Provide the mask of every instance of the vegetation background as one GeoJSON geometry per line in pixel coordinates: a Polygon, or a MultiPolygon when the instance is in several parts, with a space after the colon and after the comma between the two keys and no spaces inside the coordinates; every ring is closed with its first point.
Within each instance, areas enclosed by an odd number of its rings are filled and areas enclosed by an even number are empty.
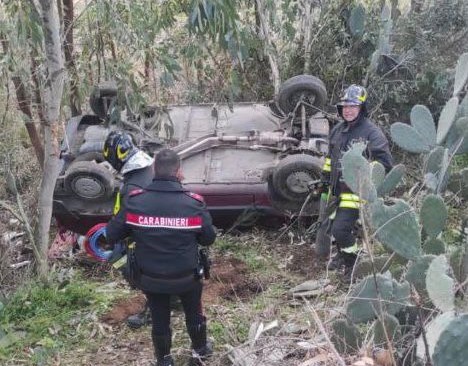
{"type": "MultiPolygon", "coordinates": [[[[278,91],[281,81],[298,74],[309,73],[320,77],[327,86],[330,106],[336,101],[344,87],[352,83],[362,83],[369,89],[372,118],[388,133],[393,122],[407,122],[414,104],[425,104],[436,118],[452,94],[456,64],[461,54],[468,51],[468,3],[463,0],[393,0],[389,1],[317,0],[157,0],[66,0],[52,1],[0,0],[0,168],[3,178],[0,182],[0,311],[7,305],[0,319],[0,362],[12,364],[60,364],[56,355],[74,354],[69,349],[85,348],[85,354],[93,352],[79,342],[93,334],[102,338],[106,331],[89,325],[122,293],[118,291],[87,291],[101,285],[101,280],[84,284],[72,270],[77,263],[48,263],[50,208],[60,138],[67,119],[89,110],[87,100],[93,85],[114,79],[133,110],[138,111],[145,106],[173,103],[233,103],[239,101],[267,101],[278,91]],[[75,324],[82,324],[86,332],[72,333],[75,324]]],[[[292,269],[300,237],[291,229],[285,236],[289,240],[267,256],[263,232],[248,238],[253,258],[260,257],[258,263],[240,255],[246,246],[233,246],[231,240],[245,242],[241,239],[224,238],[217,250],[247,261],[249,272],[264,274],[270,292],[261,299],[242,300],[219,308],[228,313],[247,308],[245,319],[229,319],[228,331],[219,329],[218,340],[236,346],[249,340],[249,329],[254,322],[279,317],[286,324],[298,315],[293,311],[265,315],[264,303],[285,301],[286,286],[311,276],[310,272],[292,269]],[[280,258],[289,250],[293,253],[288,262],[280,258]],[[280,272],[272,281],[271,268],[280,272]]],[[[448,245],[458,241],[467,220],[458,200],[451,198],[449,227],[445,234],[448,245]]],[[[417,180],[419,160],[392,145],[392,152],[408,166],[405,184],[409,187],[417,180]]],[[[468,165],[466,153],[454,159],[454,170],[460,170],[468,165]]],[[[293,347],[302,359],[317,357],[315,351],[293,347]]],[[[327,300],[327,309],[342,301],[338,296],[327,300]]],[[[302,324],[309,324],[314,312],[309,310],[302,324]]],[[[219,324],[224,318],[214,310],[219,324]]],[[[220,351],[219,361],[227,358],[226,354],[220,351]]]]}

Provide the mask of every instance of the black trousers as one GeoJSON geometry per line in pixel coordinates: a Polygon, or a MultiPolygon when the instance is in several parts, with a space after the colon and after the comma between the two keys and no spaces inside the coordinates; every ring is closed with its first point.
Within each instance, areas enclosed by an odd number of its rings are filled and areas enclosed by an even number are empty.
{"type": "Polygon", "coordinates": [[[170,318],[171,308],[170,304],[171,300],[171,296],[178,296],[181,301],[185,315],[186,325],[188,329],[199,326],[205,323],[206,319],[203,313],[201,298],[202,294],[202,281],[194,282],[193,289],[187,292],[175,295],[156,293],[145,293],[148,300],[148,305],[151,312],[152,320],[152,333],[153,337],[164,336],[170,336],[171,332],[170,325],[170,318]]]}
{"type": "Polygon", "coordinates": [[[344,208],[338,207],[336,213],[335,217],[332,222],[331,233],[335,239],[338,249],[342,249],[353,246],[355,244],[356,238],[355,227],[356,223],[359,218],[359,209],[349,208],[344,208]]]}

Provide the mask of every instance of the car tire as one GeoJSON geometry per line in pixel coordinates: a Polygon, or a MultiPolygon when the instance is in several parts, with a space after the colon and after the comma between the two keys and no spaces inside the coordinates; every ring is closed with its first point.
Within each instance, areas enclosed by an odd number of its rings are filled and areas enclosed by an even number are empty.
{"type": "Polygon", "coordinates": [[[105,119],[107,114],[107,108],[105,100],[113,98],[117,98],[117,86],[113,83],[108,83],[101,86],[94,88],[91,94],[89,101],[90,106],[93,112],[102,119],[105,119]]]}
{"type": "Polygon", "coordinates": [[[76,161],[71,164],[66,173],[64,179],[64,187],[66,192],[86,201],[93,202],[100,202],[105,201],[113,195],[114,189],[114,179],[113,175],[109,170],[93,161],[76,161]]]}
{"type": "Polygon", "coordinates": [[[314,106],[315,108],[306,106],[305,110],[308,116],[312,115],[323,109],[324,106],[327,99],[327,93],[325,85],[319,78],[311,75],[298,75],[286,80],[281,86],[277,98],[277,103],[282,112],[285,114],[291,113],[295,110],[296,106],[302,95],[308,103],[314,106]]]}
{"type": "Polygon", "coordinates": [[[297,154],[284,157],[275,168],[271,182],[273,186],[272,188],[278,196],[286,200],[297,202],[304,202],[309,193],[307,185],[309,181],[320,179],[321,168],[323,164],[322,159],[311,155],[303,154],[297,154]]]}

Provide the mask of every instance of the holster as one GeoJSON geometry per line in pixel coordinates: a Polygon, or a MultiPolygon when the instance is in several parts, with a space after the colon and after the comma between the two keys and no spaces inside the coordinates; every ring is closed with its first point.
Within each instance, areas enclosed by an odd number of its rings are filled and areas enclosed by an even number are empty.
{"type": "Polygon", "coordinates": [[[129,283],[133,286],[137,288],[141,287],[140,281],[141,283],[141,272],[137,264],[135,252],[135,245],[137,245],[133,242],[128,245],[127,250],[127,274],[129,283]]]}

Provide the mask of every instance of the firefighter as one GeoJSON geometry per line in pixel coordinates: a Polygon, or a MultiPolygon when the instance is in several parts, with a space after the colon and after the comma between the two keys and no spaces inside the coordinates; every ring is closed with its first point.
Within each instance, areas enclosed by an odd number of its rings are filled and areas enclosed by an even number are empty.
{"type": "Polygon", "coordinates": [[[172,339],[170,324],[170,300],[172,296],[179,296],[184,310],[186,325],[193,351],[190,365],[201,365],[212,352],[212,346],[207,340],[206,318],[203,313],[201,300],[202,290],[201,278],[203,274],[198,255],[198,245],[207,246],[214,242],[216,234],[212,221],[201,196],[184,190],[180,182],[180,158],[173,150],[163,149],[155,157],[155,176],[152,183],[144,189],[138,189],[129,193],[117,215],[112,218],[107,227],[107,241],[114,244],[129,235],[136,243],[134,250],[129,255],[130,278],[146,295],[153,320],[152,329],[152,338],[158,366],[173,366],[173,360],[170,354],[172,339]]]}
{"type": "Polygon", "coordinates": [[[367,115],[367,92],[364,87],[353,84],[346,89],[343,96],[337,105],[338,113],[343,120],[332,129],[329,140],[329,152],[325,160],[322,173],[322,179],[328,189],[328,202],[335,202],[336,208],[331,215],[331,219],[323,222],[329,225],[328,229],[335,241],[337,248],[337,254],[332,258],[328,268],[332,270],[344,268],[344,273],[346,277],[350,276],[356,260],[358,251],[358,246],[356,242],[356,223],[359,218],[359,209],[363,203],[358,196],[349,189],[342,178],[341,160],[344,154],[354,142],[365,142],[367,146],[364,155],[370,161],[376,161],[382,163],[387,173],[392,167],[392,158],[389,148],[388,141],[381,129],[370,120],[367,115]]]}
{"type": "MultiPolygon", "coordinates": [[[[109,162],[114,169],[122,175],[123,181],[115,201],[113,212],[115,216],[119,212],[121,203],[124,198],[131,190],[145,187],[152,182],[154,174],[153,167],[154,159],[136,146],[130,134],[122,131],[111,131],[108,135],[105,141],[103,151],[104,158],[109,162]]],[[[147,303],[143,311],[127,318],[127,325],[133,329],[141,328],[139,327],[150,323],[150,315],[147,303]]],[[[123,269],[124,277],[126,269],[123,269]]]]}

